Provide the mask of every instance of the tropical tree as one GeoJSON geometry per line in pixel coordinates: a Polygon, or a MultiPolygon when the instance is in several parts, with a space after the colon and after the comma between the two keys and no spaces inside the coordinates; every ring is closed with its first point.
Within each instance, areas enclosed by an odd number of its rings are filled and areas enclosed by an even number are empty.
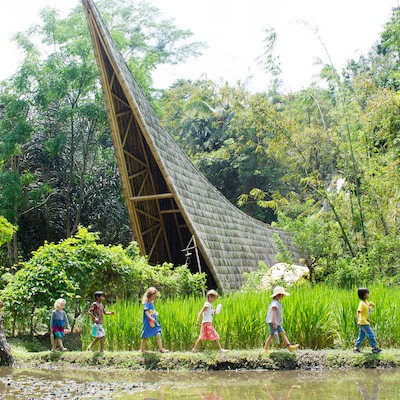
{"type": "MultiPolygon", "coordinates": [[[[4,83],[0,100],[4,105],[4,116],[0,126],[1,134],[0,165],[1,169],[0,184],[3,189],[0,210],[13,224],[20,226],[10,257],[10,263],[17,263],[20,249],[23,259],[46,240],[56,241],[74,234],[82,222],[102,232],[102,241],[129,243],[131,235],[128,219],[123,202],[112,144],[90,38],[82,7],[80,6],[70,12],[66,18],[61,18],[55,10],[48,8],[41,11],[41,23],[15,36],[15,40],[24,54],[24,59],[16,74],[4,83]]],[[[147,1],[140,2],[113,0],[98,2],[98,6],[117,44],[147,94],[153,93],[151,74],[158,65],[184,61],[187,57],[199,54],[202,44],[190,40],[191,32],[177,28],[172,21],[163,19],[159,11],[147,1]]]]}

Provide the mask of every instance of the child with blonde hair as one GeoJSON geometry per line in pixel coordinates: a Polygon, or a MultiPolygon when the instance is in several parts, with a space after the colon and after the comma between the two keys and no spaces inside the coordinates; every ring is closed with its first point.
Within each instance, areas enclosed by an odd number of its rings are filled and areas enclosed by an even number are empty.
{"type": "Polygon", "coordinates": [[[155,309],[154,304],[156,298],[160,297],[160,293],[158,291],[155,287],[149,287],[145,293],[142,299],[143,309],[143,326],[142,330],[141,339],[140,351],[145,354],[145,345],[148,338],[155,336],[159,350],[162,354],[168,352],[168,350],[164,349],[162,345],[161,331],[161,327],[158,321],[158,314],[155,309]]]}
{"type": "Polygon", "coordinates": [[[264,348],[264,352],[268,352],[270,344],[276,333],[278,333],[282,338],[289,351],[293,351],[297,349],[300,345],[293,345],[290,343],[282,326],[283,323],[282,308],[281,300],[286,296],[289,296],[290,294],[286,292],[284,288],[280,286],[274,288],[273,293],[271,297],[273,298],[269,306],[266,318],[266,322],[268,323],[269,329],[270,334],[266,341],[264,348]]]}
{"type": "Polygon", "coordinates": [[[200,324],[200,318],[202,315],[201,331],[198,339],[193,347],[192,352],[197,352],[200,342],[204,340],[215,341],[218,349],[222,352],[226,352],[227,350],[222,348],[219,340],[219,336],[217,332],[214,328],[212,324],[213,317],[221,306],[219,305],[215,311],[213,308],[212,303],[215,302],[218,297],[218,293],[214,290],[209,290],[206,295],[207,300],[198,315],[196,325],[199,326],[200,324]]]}
{"type": "Polygon", "coordinates": [[[54,309],[51,314],[50,325],[50,330],[52,349],[50,350],[55,351],[57,344],[61,351],[67,350],[64,346],[63,342],[65,338],[65,328],[70,329],[67,315],[64,309],[66,304],[66,299],[60,298],[55,301],[54,305],[54,309]]]}

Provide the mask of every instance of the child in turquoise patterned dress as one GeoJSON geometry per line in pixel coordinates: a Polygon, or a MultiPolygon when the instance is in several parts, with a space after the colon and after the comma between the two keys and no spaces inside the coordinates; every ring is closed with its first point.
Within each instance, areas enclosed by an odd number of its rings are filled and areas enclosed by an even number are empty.
{"type": "Polygon", "coordinates": [[[143,307],[143,327],[142,329],[140,351],[145,353],[145,344],[147,339],[151,337],[156,336],[157,344],[160,352],[163,353],[168,352],[168,350],[164,349],[162,345],[161,332],[161,328],[158,322],[158,314],[155,309],[154,302],[160,295],[157,289],[153,287],[149,287],[143,297],[142,301],[143,307]]]}

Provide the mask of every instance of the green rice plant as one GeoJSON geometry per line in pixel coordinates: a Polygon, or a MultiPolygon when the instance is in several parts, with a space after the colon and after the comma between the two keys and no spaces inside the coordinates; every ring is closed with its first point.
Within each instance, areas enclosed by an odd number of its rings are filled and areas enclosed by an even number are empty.
{"type": "MultiPolygon", "coordinates": [[[[290,288],[290,295],[282,300],[284,321],[283,326],[291,343],[299,343],[302,347],[314,349],[333,348],[352,348],[358,333],[356,312],[359,301],[356,289],[340,289],[326,285],[303,285],[290,288]]],[[[220,336],[221,345],[229,349],[248,349],[261,348],[269,334],[265,319],[271,296],[269,292],[237,292],[218,299],[215,304],[222,303],[222,312],[214,317],[213,324],[220,336]]],[[[161,298],[156,300],[155,307],[158,312],[164,346],[173,351],[186,351],[192,348],[200,332],[200,327],[196,327],[197,316],[206,299],[200,297],[170,298],[166,299],[161,298]]],[[[106,349],[111,350],[134,350],[139,348],[143,314],[142,306],[138,301],[120,300],[110,308],[116,311],[114,315],[104,317],[104,324],[106,331],[106,349]]],[[[400,300],[398,288],[376,285],[370,287],[371,299],[376,305],[375,312],[371,315],[372,327],[375,331],[380,347],[400,347],[400,326],[399,322],[400,300]]],[[[87,346],[90,341],[91,323],[88,319],[84,325],[83,338],[83,346],[87,346]]],[[[215,349],[215,343],[202,343],[202,349],[215,349]]],[[[148,349],[156,349],[155,339],[148,341],[148,349]]]]}
{"type": "Polygon", "coordinates": [[[325,287],[317,287],[313,288],[303,286],[291,291],[291,296],[283,300],[284,302],[284,326],[290,340],[299,344],[303,347],[315,349],[333,346],[335,337],[334,324],[333,325],[334,318],[333,301],[329,289],[325,287]]]}

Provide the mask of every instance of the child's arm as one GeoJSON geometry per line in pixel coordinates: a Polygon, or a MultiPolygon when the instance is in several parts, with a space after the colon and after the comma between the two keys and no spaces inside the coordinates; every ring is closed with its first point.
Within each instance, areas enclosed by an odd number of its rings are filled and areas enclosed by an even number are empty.
{"type": "Polygon", "coordinates": [[[98,323],[99,319],[98,321],[98,318],[92,313],[94,308],[93,306],[89,309],[88,313],[92,318],[95,323],[98,323]]]}
{"type": "Polygon", "coordinates": [[[358,309],[357,311],[357,324],[360,325],[361,325],[361,313],[358,309]]]}
{"type": "Polygon", "coordinates": [[[272,308],[271,318],[274,330],[275,329],[277,329],[276,312],[277,309],[274,305],[272,308]]]}
{"type": "Polygon", "coordinates": [[[149,310],[145,310],[145,314],[152,322],[157,323],[156,319],[150,314],[149,310]]]}
{"type": "Polygon", "coordinates": [[[196,325],[199,326],[200,324],[200,319],[202,315],[207,307],[205,306],[203,306],[203,307],[199,313],[196,321],[196,325]]]}
{"type": "Polygon", "coordinates": [[[52,310],[51,314],[50,323],[50,332],[53,332],[53,319],[54,313],[52,310]]]}
{"type": "Polygon", "coordinates": [[[66,328],[66,329],[70,330],[71,329],[70,326],[68,319],[67,313],[64,310],[64,324],[66,328]]]}

